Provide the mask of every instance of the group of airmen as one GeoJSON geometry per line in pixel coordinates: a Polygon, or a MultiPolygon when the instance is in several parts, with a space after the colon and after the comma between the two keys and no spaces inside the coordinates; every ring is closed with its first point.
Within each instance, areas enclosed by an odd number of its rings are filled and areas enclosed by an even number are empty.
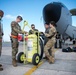
{"type": "MultiPolygon", "coordinates": [[[[49,22],[51,23],[45,23],[44,27],[45,25],[45,31],[44,36],[45,34],[44,43],[44,49],[45,57],[43,57],[47,60],[48,60],[49,63],[54,63],[55,62],[54,53],[54,45],[56,41],[56,37],[55,39],[57,31],[56,30],[56,25],[54,21],[49,22]]],[[[20,16],[17,16],[16,20],[11,22],[11,37],[10,35],[11,40],[12,54],[12,65],[15,67],[17,67],[17,63],[16,56],[18,52],[18,48],[19,44],[18,39],[18,34],[25,34],[23,33],[27,34],[29,32],[21,30],[21,28],[19,24],[17,23],[19,23],[24,19],[20,16]]],[[[2,45],[2,41],[3,31],[2,33],[1,24],[0,26],[0,55],[1,57],[2,45]]],[[[33,24],[32,23],[31,27],[34,31],[38,31],[39,30],[35,29],[35,25],[33,24]]],[[[0,71],[4,70],[3,69],[1,63],[0,66],[0,71]]],[[[30,29],[29,34],[33,34],[33,31],[31,30],[30,29]]]]}

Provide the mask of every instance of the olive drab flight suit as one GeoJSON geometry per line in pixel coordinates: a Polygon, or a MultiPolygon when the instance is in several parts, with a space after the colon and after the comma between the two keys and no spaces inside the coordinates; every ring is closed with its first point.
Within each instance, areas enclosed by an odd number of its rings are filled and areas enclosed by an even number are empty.
{"type": "Polygon", "coordinates": [[[49,38],[49,39],[45,46],[44,47],[44,51],[45,55],[49,60],[50,63],[54,63],[54,45],[56,41],[56,37],[55,39],[56,35],[56,29],[57,28],[53,27],[49,29],[49,33],[47,33],[49,34],[45,33],[45,36],[49,38]],[[50,52],[51,50],[51,56],[48,50],[51,49],[50,52]]]}
{"type": "MultiPolygon", "coordinates": [[[[1,22],[1,19],[0,21],[0,55],[1,57],[2,47],[2,42],[3,30],[1,22]]],[[[2,71],[3,70],[2,65],[1,63],[0,65],[0,71],[2,71]]]]}
{"type": "Polygon", "coordinates": [[[18,48],[19,44],[18,40],[17,36],[18,38],[18,33],[23,34],[25,32],[22,31],[20,26],[19,25],[19,24],[14,21],[11,23],[11,38],[12,50],[12,59],[16,59],[16,55],[18,52],[18,48]]]}
{"type": "Polygon", "coordinates": [[[34,34],[34,31],[39,31],[36,29],[32,30],[29,30],[29,35],[32,34],[34,34]]]}

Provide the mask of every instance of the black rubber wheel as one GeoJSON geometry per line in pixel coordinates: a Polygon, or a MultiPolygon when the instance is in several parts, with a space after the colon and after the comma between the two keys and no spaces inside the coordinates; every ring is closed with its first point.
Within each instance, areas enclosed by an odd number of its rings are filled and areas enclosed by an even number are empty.
{"type": "Polygon", "coordinates": [[[32,62],[33,65],[38,65],[40,61],[40,57],[38,53],[36,53],[33,55],[32,62]]]}
{"type": "Polygon", "coordinates": [[[73,52],[76,52],[76,47],[74,47],[72,48],[73,52]]]}
{"type": "Polygon", "coordinates": [[[69,47],[65,48],[67,49],[62,49],[62,52],[72,52],[73,50],[69,47]]]}
{"type": "Polygon", "coordinates": [[[40,43],[39,41],[40,45],[40,48],[41,50],[39,54],[40,58],[40,61],[42,59],[44,51],[44,47],[42,39],[40,37],[40,43]]]}
{"type": "Polygon", "coordinates": [[[24,57],[24,53],[22,52],[20,52],[17,57],[17,60],[19,63],[23,63],[24,62],[24,58],[22,57],[24,57]]]}

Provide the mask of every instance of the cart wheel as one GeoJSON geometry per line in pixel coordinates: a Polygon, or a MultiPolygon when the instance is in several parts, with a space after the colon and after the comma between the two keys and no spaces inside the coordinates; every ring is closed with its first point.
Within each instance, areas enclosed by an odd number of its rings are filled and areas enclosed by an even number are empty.
{"type": "Polygon", "coordinates": [[[44,51],[44,47],[42,39],[40,37],[40,42],[39,40],[40,46],[40,52],[39,50],[40,61],[42,59],[44,51]]]}
{"type": "Polygon", "coordinates": [[[20,52],[17,57],[17,59],[19,63],[23,63],[24,61],[24,57],[25,57],[23,52],[20,52]]]}
{"type": "Polygon", "coordinates": [[[40,58],[38,53],[37,53],[33,55],[32,61],[33,65],[38,65],[40,61],[40,58]]]}

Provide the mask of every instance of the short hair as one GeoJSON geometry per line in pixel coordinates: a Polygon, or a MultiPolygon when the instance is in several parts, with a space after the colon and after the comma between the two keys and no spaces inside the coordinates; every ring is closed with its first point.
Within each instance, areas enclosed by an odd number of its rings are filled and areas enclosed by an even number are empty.
{"type": "Polygon", "coordinates": [[[36,25],[32,24],[31,23],[31,27],[36,25]]]}
{"type": "Polygon", "coordinates": [[[17,16],[18,19],[22,20],[24,19],[20,16],[17,16]]]}
{"type": "Polygon", "coordinates": [[[58,26],[56,24],[55,21],[52,21],[48,24],[51,24],[56,27],[58,26]]]}
{"type": "Polygon", "coordinates": [[[44,23],[47,25],[49,25],[49,23],[44,23]]]}

